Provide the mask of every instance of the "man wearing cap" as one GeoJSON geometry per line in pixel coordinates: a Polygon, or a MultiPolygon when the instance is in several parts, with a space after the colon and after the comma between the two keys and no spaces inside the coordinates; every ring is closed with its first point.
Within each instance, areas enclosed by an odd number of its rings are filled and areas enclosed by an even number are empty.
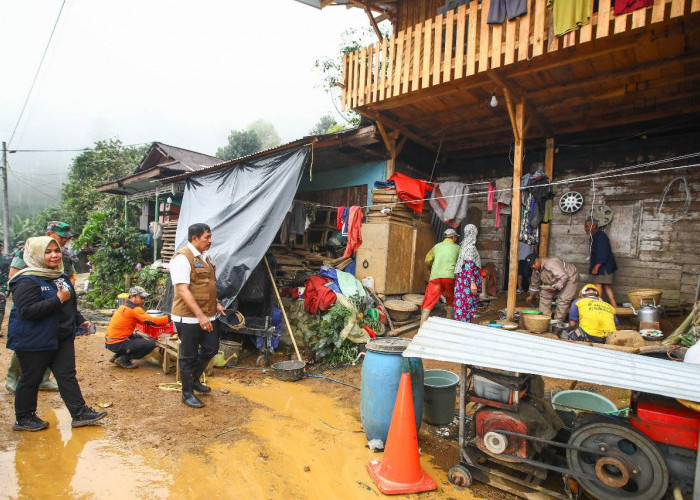
{"type": "Polygon", "coordinates": [[[436,244],[428,253],[425,258],[425,264],[431,271],[421,308],[421,325],[427,320],[433,308],[444,294],[447,304],[447,312],[446,317],[451,320],[454,316],[454,294],[455,276],[454,271],[461,247],[456,244],[458,237],[457,232],[452,228],[445,230],[443,242],[436,244]]]}
{"type": "Polygon", "coordinates": [[[564,322],[568,309],[578,292],[579,274],[577,269],[573,264],[569,263],[558,257],[541,257],[533,253],[526,258],[526,262],[533,270],[529,290],[529,294],[526,301],[529,306],[533,304],[535,295],[540,294],[539,309],[545,315],[551,315],[551,303],[556,300],[556,308],[554,319],[560,322],[564,322]]]}
{"type": "Polygon", "coordinates": [[[131,369],[139,367],[131,362],[134,360],[143,358],[155,348],[155,342],[151,339],[142,337],[133,333],[137,323],[147,323],[162,326],[167,324],[170,320],[167,315],[155,317],[146,313],[142,306],[149,295],[141,286],[130,287],[128,300],[115,311],[105,333],[105,347],[115,354],[110,361],[122,368],[131,369]]]}
{"type": "Polygon", "coordinates": [[[201,408],[205,404],[194,395],[193,390],[205,394],[211,392],[210,388],[202,384],[199,380],[209,362],[219,350],[219,340],[217,312],[225,316],[225,308],[217,299],[216,276],[216,268],[206,252],[211,247],[212,235],[210,227],[203,223],[195,223],[188,227],[188,243],[177,251],[170,262],[170,273],[175,292],[172,308],[172,317],[181,342],[180,347],[179,362],[182,387],[182,402],[193,408],[201,408]]]}
{"type": "Polygon", "coordinates": [[[575,330],[562,333],[562,338],[570,340],[577,340],[598,343],[605,343],[608,336],[617,330],[617,320],[614,307],[601,299],[596,284],[586,284],[581,291],[578,298],[573,302],[569,316],[569,326],[575,330]]]}
{"type": "MultiPolygon", "coordinates": [[[[74,288],[75,286],[76,276],[76,272],[74,267],[72,258],[65,247],[66,242],[74,236],[70,231],[70,227],[67,223],[59,221],[51,221],[47,226],[46,235],[56,240],[62,248],[64,271],[69,278],[74,288]]],[[[18,271],[27,267],[23,259],[23,254],[24,250],[22,244],[22,248],[18,249],[10,265],[9,277],[10,281],[18,271]]]]}

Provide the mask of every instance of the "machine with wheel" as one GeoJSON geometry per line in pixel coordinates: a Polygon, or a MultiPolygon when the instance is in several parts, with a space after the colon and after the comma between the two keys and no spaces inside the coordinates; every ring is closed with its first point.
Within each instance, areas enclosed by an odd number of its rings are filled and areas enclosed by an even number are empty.
{"type": "Polygon", "coordinates": [[[222,338],[240,341],[250,340],[258,350],[259,354],[256,362],[258,366],[269,366],[269,357],[279,345],[280,335],[281,314],[280,310],[274,307],[274,296],[273,286],[263,261],[253,271],[238,295],[231,308],[241,313],[245,319],[245,326],[235,329],[222,327],[222,338]]]}
{"type": "Polygon", "coordinates": [[[589,497],[601,500],[614,499],[657,500],[663,498],[669,485],[691,497],[696,468],[700,414],[684,407],[674,399],[634,391],[629,416],[625,418],[593,413],[581,413],[568,428],[544,396],[544,384],[540,376],[462,365],[462,385],[460,391],[460,463],[449,471],[449,480],[455,485],[469,487],[475,479],[524,498],[549,498],[566,499],[577,498],[582,489],[589,497]],[[466,417],[466,406],[471,403],[479,404],[471,419],[466,417]],[[563,478],[563,490],[558,486],[556,476],[563,478]]]}
{"type": "Polygon", "coordinates": [[[698,449],[700,428],[700,384],[700,365],[594,347],[581,342],[571,342],[439,318],[429,318],[401,355],[461,364],[459,451],[459,464],[450,470],[449,479],[456,485],[467,486],[476,479],[524,498],[575,498],[582,494],[595,499],[659,500],[672,492],[676,498],[700,498],[700,463],[698,449]],[[568,409],[558,402],[556,411],[543,392],[542,377],[573,380],[629,390],[631,395],[629,413],[626,417],[590,412],[567,413],[568,409]],[[472,417],[467,419],[467,404],[472,417]]]}

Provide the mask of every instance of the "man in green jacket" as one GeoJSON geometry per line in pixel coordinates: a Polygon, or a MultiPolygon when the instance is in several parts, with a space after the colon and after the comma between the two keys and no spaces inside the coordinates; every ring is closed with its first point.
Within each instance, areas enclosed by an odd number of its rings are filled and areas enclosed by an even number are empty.
{"type": "Polygon", "coordinates": [[[447,318],[451,320],[454,316],[454,291],[455,277],[454,270],[460,250],[460,246],[456,244],[458,237],[457,232],[453,229],[447,229],[444,234],[445,240],[435,245],[427,254],[425,260],[426,266],[432,270],[421,307],[421,326],[428,318],[431,311],[443,294],[446,298],[447,304],[447,318]]]}

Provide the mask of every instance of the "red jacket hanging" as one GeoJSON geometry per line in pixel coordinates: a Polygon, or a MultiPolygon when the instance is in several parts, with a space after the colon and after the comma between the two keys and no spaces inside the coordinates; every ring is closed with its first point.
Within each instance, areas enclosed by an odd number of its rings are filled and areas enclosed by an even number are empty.
{"type": "Polygon", "coordinates": [[[349,208],[348,223],[348,239],[346,248],[343,256],[346,258],[352,256],[362,244],[362,239],[361,228],[363,216],[363,212],[361,206],[353,206],[349,208]]]}
{"type": "Polygon", "coordinates": [[[653,6],[654,0],[615,0],[614,11],[615,16],[632,12],[636,10],[648,7],[653,6]]]}
{"type": "Polygon", "coordinates": [[[407,201],[406,205],[416,213],[422,213],[424,201],[426,194],[432,192],[433,188],[431,184],[424,180],[416,179],[410,177],[399,173],[394,173],[386,182],[393,181],[395,182],[397,194],[402,201],[407,201]]]}

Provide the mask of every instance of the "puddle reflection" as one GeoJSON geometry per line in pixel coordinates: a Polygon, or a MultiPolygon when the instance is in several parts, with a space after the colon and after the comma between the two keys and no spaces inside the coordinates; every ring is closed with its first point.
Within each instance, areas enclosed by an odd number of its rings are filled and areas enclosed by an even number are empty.
{"type": "Polygon", "coordinates": [[[15,450],[0,453],[0,497],[41,499],[96,498],[114,497],[119,498],[166,498],[170,477],[162,471],[145,464],[143,457],[116,450],[105,439],[105,431],[100,425],[75,429],[71,428],[71,417],[66,409],[45,412],[42,417],[50,423],[49,429],[39,432],[22,434],[15,450]]]}

